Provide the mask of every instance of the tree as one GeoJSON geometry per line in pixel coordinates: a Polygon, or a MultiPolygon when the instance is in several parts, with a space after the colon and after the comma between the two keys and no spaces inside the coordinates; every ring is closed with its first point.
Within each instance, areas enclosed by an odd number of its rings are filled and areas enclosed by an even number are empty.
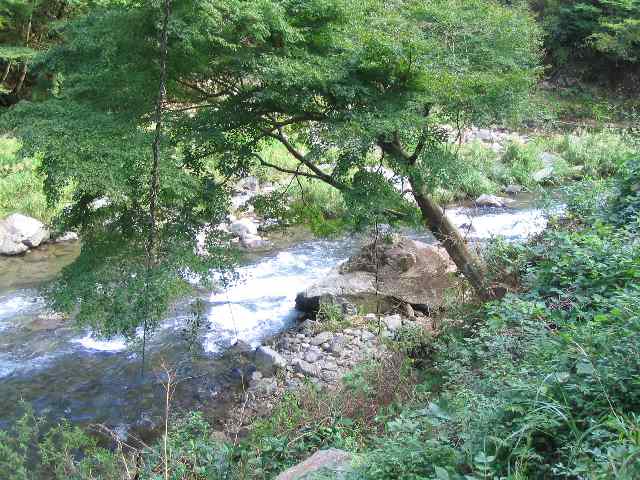
{"type": "MultiPolygon", "coordinates": [[[[157,115],[158,80],[161,76],[163,55],[161,37],[163,4],[153,2],[115,2],[108,8],[99,8],[69,24],[63,30],[63,42],[52,47],[38,64],[38,69],[59,72],[64,79],[58,92],[41,102],[20,102],[2,115],[2,124],[24,140],[23,155],[42,152],[46,194],[51,202],[66,197],[68,205],[55,227],[62,231],[71,229],[79,232],[83,240],[81,254],[75,262],[64,270],[48,292],[56,309],[76,314],[77,321],[107,336],[122,334],[134,339],[139,326],[154,328],[175,299],[191,289],[189,279],[198,277],[205,285],[211,277],[211,268],[226,272],[234,260],[222,233],[206,225],[218,225],[227,214],[227,192],[224,182],[206,165],[196,170],[185,164],[179,152],[167,142],[156,141],[155,126],[164,121],[166,102],[162,101],[161,117],[157,115]],[[203,255],[195,254],[195,237],[204,234],[203,255]]],[[[168,26],[169,36],[175,27],[172,19],[168,26]]]]}
{"type": "MultiPolygon", "coordinates": [[[[63,80],[57,93],[42,103],[19,104],[2,117],[30,146],[43,152],[48,196],[53,200],[71,189],[74,194],[61,226],[82,229],[85,240],[81,257],[64,273],[53,294],[58,306],[70,311],[80,299],[80,318],[109,334],[134,332],[149,304],[156,320],[183,286],[184,268],[206,273],[204,258],[192,255],[194,238],[206,223],[217,224],[224,214],[226,179],[243,175],[260,164],[327,183],[341,191],[352,210],[371,220],[407,215],[416,210],[381,172],[383,166],[411,182],[413,197],[425,222],[481,296],[491,296],[481,264],[431,197],[434,188],[454,170],[459,159],[446,146],[439,123],[482,123],[507,115],[525,98],[537,72],[539,35],[528,12],[521,7],[505,7],[491,0],[394,0],[259,0],[174,0],[169,30],[166,87],[165,130],[158,196],[158,265],[154,266],[150,291],[145,290],[144,247],[148,232],[150,157],[148,149],[159,72],[157,39],[160,24],[156,2],[119,2],[93,11],[66,26],[61,43],[53,47],[38,65],[40,69],[58,72],[63,80]],[[298,165],[291,170],[267,163],[259,154],[268,142],[279,142],[298,165]],[[109,205],[95,209],[95,199],[108,198],[109,205]],[[323,166],[333,158],[331,170],[323,166]]],[[[220,268],[227,260],[214,228],[210,230],[214,264],[220,268]]]]}
{"type": "Polygon", "coordinates": [[[398,1],[394,2],[319,0],[303,2],[293,0],[265,2],[224,2],[221,29],[216,39],[194,55],[208,60],[186,72],[181,81],[195,91],[193,115],[179,122],[180,140],[192,146],[187,157],[195,160],[217,151],[237,168],[245,168],[253,161],[277,169],[259,156],[263,143],[273,141],[281,143],[300,166],[289,173],[315,178],[341,190],[350,203],[367,197],[369,211],[381,213],[389,210],[364,192],[373,188],[380,192],[394,193],[393,186],[370,166],[385,165],[399,176],[408,178],[423,220],[482,297],[491,297],[482,265],[431,196],[439,173],[455,168],[456,159],[445,147],[439,122],[484,122],[505,116],[523,100],[536,78],[540,43],[539,34],[529,13],[521,7],[505,7],[491,1],[471,0],[398,1]],[[339,159],[331,173],[319,167],[336,151],[339,159]]]}
{"type": "Polygon", "coordinates": [[[599,77],[613,66],[622,65],[637,65],[640,58],[640,2],[636,0],[571,0],[567,1],[549,0],[536,2],[546,30],[546,45],[557,64],[584,62],[587,70],[594,77],[599,77]]]}

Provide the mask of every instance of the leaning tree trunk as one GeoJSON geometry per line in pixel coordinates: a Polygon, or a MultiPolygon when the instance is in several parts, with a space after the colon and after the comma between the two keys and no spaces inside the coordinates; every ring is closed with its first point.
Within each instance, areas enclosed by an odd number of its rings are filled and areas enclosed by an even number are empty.
{"type": "Polygon", "coordinates": [[[28,67],[26,62],[23,62],[20,69],[18,79],[16,84],[12,92],[16,95],[20,93],[24,84],[25,78],[26,80],[27,71],[28,67]]]}
{"type": "MultiPolygon", "coordinates": [[[[24,82],[26,78],[28,67],[27,61],[25,59],[22,63],[19,73],[18,80],[12,92],[13,94],[18,95],[22,89],[24,82]]],[[[31,35],[32,25],[32,20],[30,16],[27,26],[25,36],[24,46],[28,48],[31,35]]]]}
{"type": "Polygon", "coordinates": [[[414,181],[410,181],[414,197],[421,212],[422,217],[425,223],[437,240],[440,241],[459,270],[483,299],[490,299],[494,297],[493,291],[487,281],[486,269],[483,263],[477,255],[469,249],[458,229],[445,214],[443,210],[425,190],[414,181]]]}
{"type": "Polygon", "coordinates": [[[9,75],[11,68],[12,62],[9,60],[7,60],[7,63],[4,70],[2,75],[0,78],[0,84],[4,83],[7,79],[9,75]]]}

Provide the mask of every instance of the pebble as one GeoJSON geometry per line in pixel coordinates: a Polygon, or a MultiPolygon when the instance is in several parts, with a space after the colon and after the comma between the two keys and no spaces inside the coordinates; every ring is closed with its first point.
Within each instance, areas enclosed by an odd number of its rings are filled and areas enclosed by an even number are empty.
{"type": "Polygon", "coordinates": [[[363,332],[362,330],[361,338],[366,341],[370,341],[374,339],[375,337],[376,336],[372,333],[366,330],[364,330],[363,332]]]}
{"type": "Polygon", "coordinates": [[[330,341],[334,335],[330,332],[326,332],[326,331],[320,333],[311,339],[310,342],[313,345],[317,346],[330,341]]]}
{"type": "Polygon", "coordinates": [[[304,359],[306,362],[313,363],[317,362],[322,356],[320,352],[314,351],[312,350],[307,352],[304,356],[304,359]]]}

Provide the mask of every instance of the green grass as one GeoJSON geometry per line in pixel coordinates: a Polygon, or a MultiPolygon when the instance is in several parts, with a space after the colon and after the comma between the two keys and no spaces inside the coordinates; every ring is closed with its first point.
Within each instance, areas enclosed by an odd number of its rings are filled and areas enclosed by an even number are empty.
{"type": "Polygon", "coordinates": [[[55,209],[48,206],[43,190],[43,178],[38,170],[40,160],[36,158],[20,159],[19,154],[20,146],[17,140],[0,136],[0,217],[17,212],[36,218],[46,223],[50,221],[55,213],[55,209]]]}

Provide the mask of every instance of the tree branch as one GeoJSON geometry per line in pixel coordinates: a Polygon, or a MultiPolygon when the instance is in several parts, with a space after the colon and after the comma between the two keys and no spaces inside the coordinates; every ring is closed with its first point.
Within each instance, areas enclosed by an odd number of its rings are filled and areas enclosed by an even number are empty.
{"type": "Polygon", "coordinates": [[[300,172],[298,168],[304,164],[300,163],[297,170],[293,170],[287,169],[268,162],[263,159],[259,154],[253,153],[252,155],[258,159],[262,165],[267,167],[272,168],[280,172],[297,176],[301,176],[322,181],[323,179],[316,175],[305,172],[300,172]]]}
{"type": "Polygon", "coordinates": [[[308,167],[319,179],[339,190],[342,190],[346,187],[329,175],[326,174],[315,165],[305,156],[294,147],[283,132],[279,128],[277,134],[272,131],[266,130],[264,131],[266,135],[279,141],[288,151],[295,158],[301,163],[308,167]]]}
{"type": "Polygon", "coordinates": [[[409,163],[413,166],[417,162],[418,158],[424,149],[428,138],[429,132],[428,128],[424,127],[422,131],[418,141],[418,143],[413,153],[409,158],[409,163]]]}
{"type": "Polygon", "coordinates": [[[222,90],[218,92],[210,92],[204,89],[199,86],[180,79],[178,79],[177,82],[184,86],[192,89],[208,98],[218,98],[232,93],[231,89],[226,90],[222,90]]]}

